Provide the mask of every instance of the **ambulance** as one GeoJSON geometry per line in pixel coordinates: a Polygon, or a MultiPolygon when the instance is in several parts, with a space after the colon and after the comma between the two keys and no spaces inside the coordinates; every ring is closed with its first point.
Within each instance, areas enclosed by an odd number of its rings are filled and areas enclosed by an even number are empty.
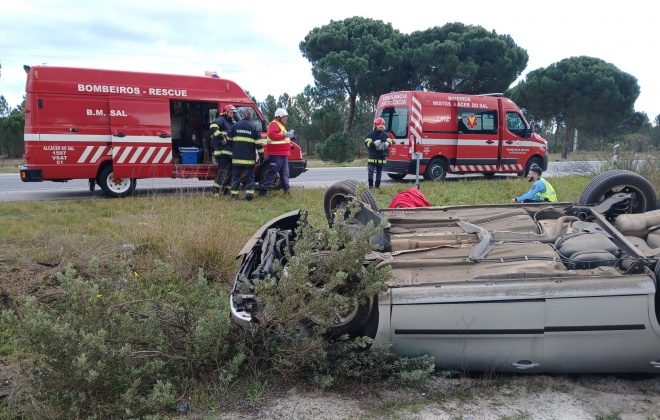
{"type": "Polygon", "coordinates": [[[394,92],[382,95],[378,102],[376,116],[384,118],[388,132],[393,141],[384,170],[391,179],[399,180],[410,174],[416,174],[419,159],[419,173],[427,180],[443,180],[447,174],[469,174],[480,173],[489,178],[498,173],[525,175],[532,165],[536,164],[546,170],[548,163],[548,142],[535,133],[515,103],[501,94],[473,95],[417,91],[394,92]]]}
{"type": "MultiPolygon", "coordinates": [[[[215,76],[196,76],[45,66],[24,66],[27,74],[24,140],[25,150],[23,157],[26,163],[20,169],[20,176],[23,182],[38,182],[45,181],[64,182],[74,179],[88,179],[92,192],[97,184],[107,197],[122,197],[132,195],[138,179],[153,178],[197,178],[201,180],[213,180],[218,168],[209,149],[209,125],[227,104],[234,105],[239,114],[244,107],[253,109],[254,123],[266,138],[268,124],[260,110],[240,86],[231,81],[215,76]]],[[[290,177],[294,178],[307,170],[301,148],[292,141],[289,161],[290,177]]],[[[256,180],[263,181],[268,165],[268,150],[265,146],[265,161],[255,165],[256,180]]]]}

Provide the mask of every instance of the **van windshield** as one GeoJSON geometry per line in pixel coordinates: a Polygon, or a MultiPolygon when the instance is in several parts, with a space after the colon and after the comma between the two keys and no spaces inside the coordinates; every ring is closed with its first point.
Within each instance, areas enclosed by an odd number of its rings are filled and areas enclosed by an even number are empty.
{"type": "Polygon", "coordinates": [[[396,138],[403,138],[407,137],[408,123],[408,107],[391,107],[382,109],[379,116],[385,120],[386,124],[386,132],[392,132],[396,138]]]}

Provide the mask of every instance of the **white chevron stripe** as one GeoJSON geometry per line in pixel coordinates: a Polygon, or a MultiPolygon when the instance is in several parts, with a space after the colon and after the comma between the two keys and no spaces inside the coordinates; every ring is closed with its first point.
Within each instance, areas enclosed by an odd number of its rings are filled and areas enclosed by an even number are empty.
{"type": "Polygon", "coordinates": [[[81,155],[77,162],[78,163],[84,163],[88,156],[94,148],[94,146],[87,146],[84,151],[81,155]]]}
{"type": "Polygon", "coordinates": [[[129,161],[130,164],[135,163],[140,155],[144,149],[144,147],[138,147],[137,149],[129,161]]]}

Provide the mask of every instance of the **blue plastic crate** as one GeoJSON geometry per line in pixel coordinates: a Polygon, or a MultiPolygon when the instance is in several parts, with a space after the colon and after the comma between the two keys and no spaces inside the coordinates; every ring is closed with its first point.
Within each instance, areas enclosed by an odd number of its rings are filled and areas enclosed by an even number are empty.
{"type": "Polygon", "coordinates": [[[194,147],[182,147],[179,148],[182,157],[181,162],[183,164],[198,164],[199,153],[201,149],[194,147]]]}

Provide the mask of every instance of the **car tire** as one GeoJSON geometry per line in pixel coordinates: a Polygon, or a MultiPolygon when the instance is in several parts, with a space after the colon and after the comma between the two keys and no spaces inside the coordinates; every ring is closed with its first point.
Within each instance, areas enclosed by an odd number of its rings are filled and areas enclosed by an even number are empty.
{"type": "MultiPolygon", "coordinates": [[[[352,307],[344,313],[336,312],[332,324],[327,326],[327,330],[326,335],[330,337],[339,337],[345,334],[348,334],[353,337],[358,335],[358,333],[370,318],[371,313],[374,308],[374,300],[372,296],[367,302],[362,302],[355,298],[352,307]]],[[[323,325],[321,323],[310,317],[310,321],[319,325],[323,325]]]]}
{"type": "Polygon", "coordinates": [[[401,180],[405,178],[406,174],[390,173],[387,174],[387,175],[390,179],[397,180],[401,180]]]}
{"type": "MultiPolygon", "coordinates": [[[[331,185],[327,190],[324,197],[324,209],[327,220],[330,224],[334,221],[336,210],[342,205],[350,201],[356,195],[356,191],[359,183],[355,180],[344,180],[331,185]]],[[[378,211],[378,207],[374,198],[370,191],[367,190],[362,193],[361,200],[364,203],[370,206],[374,211],[378,211]]]]}
{"type": "Polygon", "coordinates": [[[446,178],[447,173],[448,169],[448,165],[446,161],[442,159],[436,158],[430,161],[425,170],[424,175],[424,179],[432,181],[440,181],[446,178]]]}
{"type": "MultiPolygon", "coordinates": [[[[257,181],[260,187],[263,186],[269,167],[268,162],[262,164],[259,170],[258,174],[257,181]]],[[[278,173],[269,189],[270,190],[277,190],[282,188],[282,183],[281,178],[279,173],[278,173]]]]}
{"type": "Polygon", "coordinates": [[[136,186],[136,178],[115,178],[113,172],[113,167],[109,164],[100,172],[97,181],[103,192],[107,197],[114,198],[120,198],[132,195],[136,186]]]}
{"type": "Polygon", "coordinates": [[[584,189],[577,203],[585,206],[599,203],[614,194],[619,193],[629,193],[633,194],[631,209],[631,213],[642,213],[648,211],[655,210],[658,205],[657,196],[652,184],[644,177],[634,172],[626,170],[612,170],[600,174],[593,179],[584,189]]]}

